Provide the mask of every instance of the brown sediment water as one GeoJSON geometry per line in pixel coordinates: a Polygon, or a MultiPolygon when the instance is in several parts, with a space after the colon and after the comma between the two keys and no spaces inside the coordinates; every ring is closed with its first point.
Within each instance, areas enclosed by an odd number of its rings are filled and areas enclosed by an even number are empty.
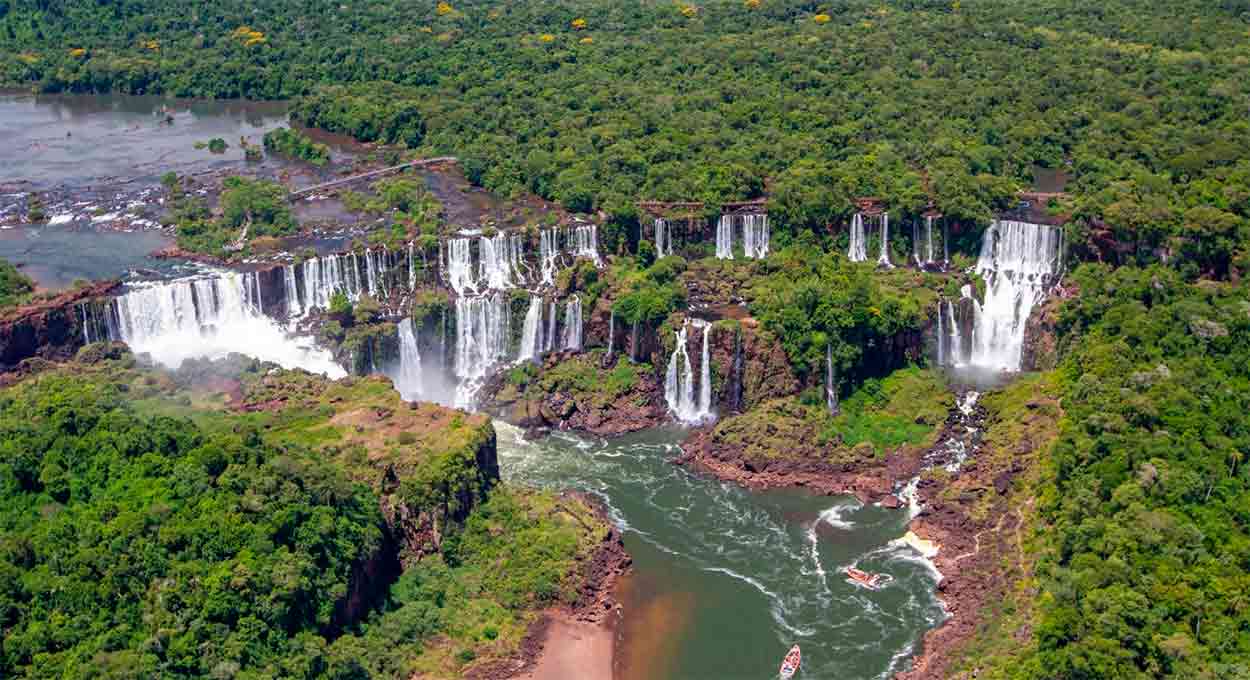
{"type": "Polygon", "coordinates": [[[614,680],[645,680],[672,676],[682,640],[687,634],[695,601],[694,593],[666,591],[655,582],[657,575],[649,572],[641,574],[632,573],[621,579],[617,587],[617,598],[626,613],[617,627],[614,660],[614,680]]]}

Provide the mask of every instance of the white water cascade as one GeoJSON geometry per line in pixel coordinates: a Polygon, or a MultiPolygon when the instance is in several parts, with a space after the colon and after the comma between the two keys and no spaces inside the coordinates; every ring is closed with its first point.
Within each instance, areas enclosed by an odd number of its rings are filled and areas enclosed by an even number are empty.
{"type": "MultiPolygon", "coordinates": [[[[359,263],[355,253],[346,253],[306,259],[300,266],[302,277],[302,301],[301,314],[315,308],[328,309],[331,297],[336,293],[343,293],[349,300],[356,301],[363,291],[359,263]]],[[[294,265],[289,265],[292,269],[290,277],[285,277],[294,280],[294,265]]]]}
{"type": "Polygon", "coordinates": [[[583,344],[583,328],[582,309],[580,297],[576,295],[566,302],[565,315],[565,327],[563,343],[563,349],[581,352],[583,344]]]}
{"type": "Polygon", "coordinates": [[[540,262],[541,282],[548,285],[554,285],[556,272],[558,268],[560,253],[557,228],[540,230],[540,262]]]}
{"type": "Polygon", "coordinates": [[[720,217],[717,224],[716,237],[716,257],[719,259],[733,259],[733,216],[726,214],[720,217]]]}
{"type": "Polygon", "coordinates": [[[768,255],[770,235],[767,214],[759,214],[749,214],[743,216],[743,231],[744,249],[746,257],[760,260],[768,255]]]}
{"type": "Polygon", "coordinates": [[[934,260],[933,233],[933,216],[926,216],[925,220],[926,222],[926,255],[925,262],[931,264],[934,260]]]}
{"type": "Polygon", "coordinates": [[[673,254],[671,227],[665,219],[657,217],[654,221],[655,247],[657,259],[665,257],[673,254]]]}
{"type": "Polygon", "coordinates": [[[556,301],[552,300],[549,305],[548,322],[548,329],[545,337],[544,346],[546,353],[555,349],[554,341],[556,333],[557,311],[556,301]]]}
{"type": "Polygon", "coordinates": [[[1023,222],[1000,220],[993,223],[985,233],[976,269],[986,282],[985,302],[977,308],[973,328],[969,364],[998,370],[1019,371],[1026,323],[1034,306],[1043,299],[1054,283],[1060,269],[1061,251],[1061,231],[1055,227],[1023,222]]]}
{"type": "Polygon", "coordinates": [[[584,257],[593,261],[596,267],[602,266],[602,262],[599,256],[597,248],[597,226],[593,224],[583,224],[571,228],[567,231],[566,240],[567,247],[573,257],[584,257]]]}
{"type": "Polygon", "coordinates": [[[880,232],[880,250],[878,260],[878,265],[887,268],[893,268],[889,255],[889,212],[881,213],[880,220],[881,225],[880,232]]]}
{"type": "Polygon", "coordinates": [[[835,375],[832,352],[832,345],[827,343],[826,354],[825,392],[827,409],[831,415],[836,414],[838,406],[837,388],[835,382],[835,375]]]}
{"type": "Polygon", "coordinates": [[[477,282],[472,261],[471,242],[469,238],[448,239],[447,244],[446,281],[458,295],[472,294],[477,292],[477,282]]]}
{"type": "Polygon", "coordinates": [[[287,368],[302,368],[336,378],[346,374],[329,353],[316,347],[312,338],[289,335],[278,322],[261,313],[258,275],[233,272],[137,285],[114,301],[117,337],[111,338],[127,343],[135,353],[149,353],[157,362],[175,369],[187,358],[217,358],[236,353],[275,363],[287,368]]]}
{"type": "Polygon", "coordinates": [[[524,283],[524,275],[522,269],[523,247],[521,234],[500,232],[494,237],[479,237],[479,260],[478,285],[484,289],[497,290],[509,289],[524,283]]]}
{"type": "Polygon", "coordinates": [[[848,258],[853,262],[863,262],[867,260],[866,240],[862,213],[857,213],[853,216],[850,232],[850,243],[848,251],[848,258]]]}
{"type": "Polygon", "coordinates": [[[688,320],[676,333],[676,345],[668,364],[665,387],[665,396],[669,409],[677,420],[686,424],[698,424],[711,419],[711,401],[709,335],[711,325],[701,320],[688,320]],[[690,326],[702,327],[704,332],[702,348],[700,380],[700,392],[697,402],[694,393],[694,377],[691,363],[687,349],[687,330],[690,326]]]}
{"type": "Polygon", "coordinates": [[[415,401],[421,397],[422,377],[421,357],[412,320],[404,317],[397,325],[397,330],[400,352],[398,369],[392,379],[402,398],[407,401],[415,401]]]}
{"type": "Polygon", "coordinates": [[[455,374],[460,380],[456,396],[456,405],[469,406],[481,379],[486,376],[490,368],[506,360],[509,352],[510,336],[510,318],[507,295],[499,293],[474,297],[461,297],[456,300],[455,311],[455,374]]]}
{"type": "Polygon", "coordinates": [[[524,322],[518,360],[523,361],[536,359],[543,354],[542,331],[542,323],[543,299],[537,295],[531,296],[524,322]]]}

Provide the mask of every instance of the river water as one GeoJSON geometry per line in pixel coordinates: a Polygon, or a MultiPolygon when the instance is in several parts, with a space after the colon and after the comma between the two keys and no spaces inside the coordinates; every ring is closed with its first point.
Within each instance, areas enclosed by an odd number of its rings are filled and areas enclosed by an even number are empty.
{"type": "Polygon", "coordinates": [[[634,560],[634,574],[621,586],[625,617],[617,659],[623,680],[775,678],[780,661],[791,644],[801,644],[804,655],[802,678],[887,679],[918,651],[920,637],[945,616],[934,592],[936,574],[917,552],[899,542],[909,518],[907,511],[860,505],[853,497],[819,497],[796,491],[753,492],[696,474],[672,463],[681,431],[655,430],[611,440],[583,439],[560,433],[539,441],[526,441],[517,428],[497,422],[501,471],[506,480],[556,489],[571,488],[591,492],[603,500],[613,520],[623,529],[625,545],[634,560]],[[891,575],[894,580],[878,591],[865,590],[846,581],[841,569],[850,564],[891,575]]]}

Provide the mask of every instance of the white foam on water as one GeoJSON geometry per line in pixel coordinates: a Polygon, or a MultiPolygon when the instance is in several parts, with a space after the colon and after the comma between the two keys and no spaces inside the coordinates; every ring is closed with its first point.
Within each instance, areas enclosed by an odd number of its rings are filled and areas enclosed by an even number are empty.
{"type": "Polygon", "coordinates": [[[842,518],[846,513],[853,512],[863,507],[857,502],[850,503],[840,503],[820,512],[818,518],[818,522],[822,522],[834,528],[850,530],[856,526],[854,522],[842,518]]]}

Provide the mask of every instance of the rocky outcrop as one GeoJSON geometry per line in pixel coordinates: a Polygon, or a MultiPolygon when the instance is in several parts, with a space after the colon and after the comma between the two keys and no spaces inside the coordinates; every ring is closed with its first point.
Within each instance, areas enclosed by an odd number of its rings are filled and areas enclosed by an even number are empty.
{"type": "Polygon", "coordinates": [[[548,354],[542,364],[531,367],[532,374],[506,371],[493,376],[479,393],[479,408],[517,426],[536,432],[547,430],[574,430],[602,436],[613,436],[657,426],[668,420],[663,393],[663,385],[653,373],[631,363],[619,353],[600,362],[597,355],[565,352],[548,354]]]}
{"type": "MultiPolygon", "coordinates": [[[[65,360],[71,358],[85,344],[90,333],[100,334],[98,319],[102,320],[108,309],[105,297],[114,292],[121,284],[117,281],[108,281],[94,284],[9,310],[0,315],[0,368],[12,368],[26,358],[38,357],[48,360],[65,360]]],[[[91,341],[108,338],[92,336],[91,341]]]]}

